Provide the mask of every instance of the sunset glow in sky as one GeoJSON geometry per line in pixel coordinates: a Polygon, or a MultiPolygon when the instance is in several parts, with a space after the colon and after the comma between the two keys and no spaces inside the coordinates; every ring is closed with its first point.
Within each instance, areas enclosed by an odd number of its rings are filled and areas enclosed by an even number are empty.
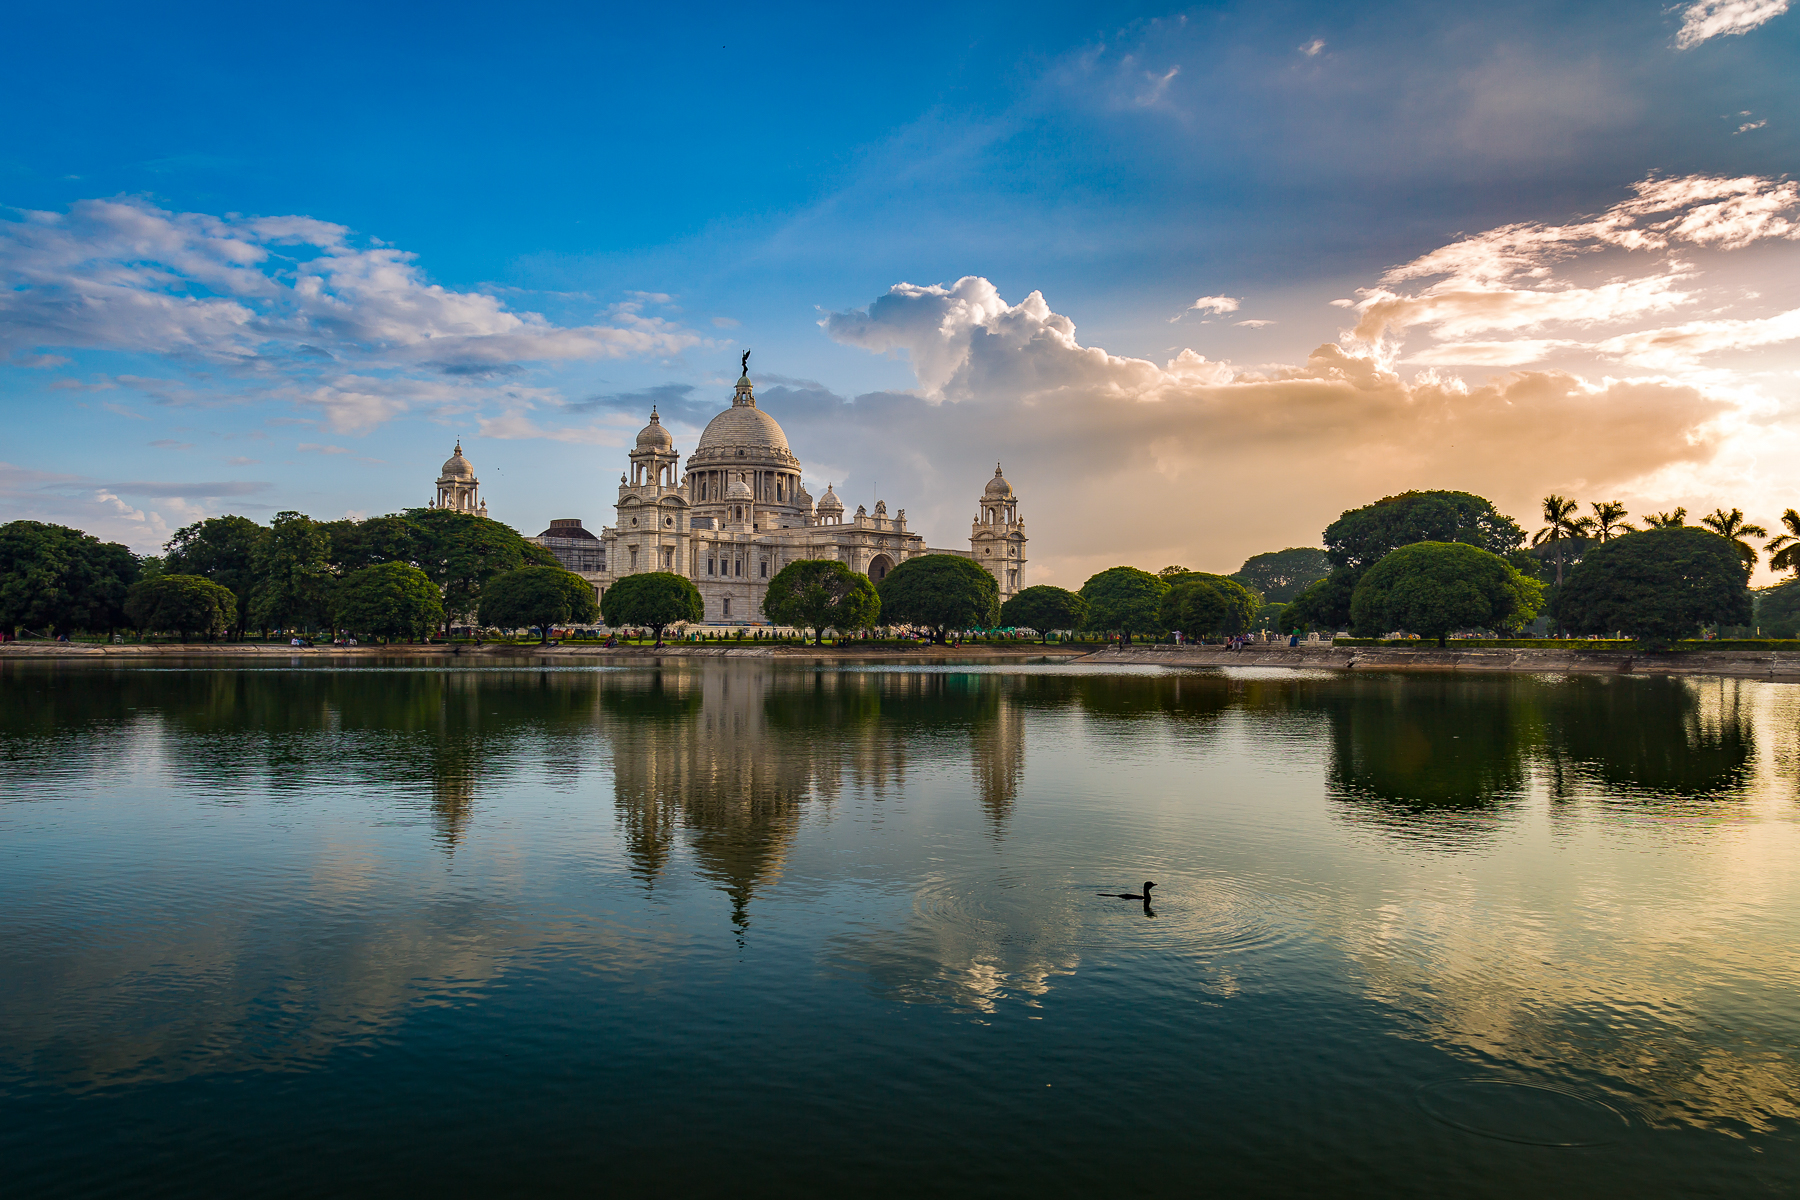
{"type": "Polygon", "coordinates": [[[1250,553],[1310,543],[1341,510],[1409,487],[1475,490],[1530,527],[1546,491],[1651,510],[1737,508],[1770,527],[1800,489],[1800,16],[1783,0],[1601,4],[1322,4],[909,6],[903,17],[823,6],[499,10],[473,6],[38,10],[12,21],[0,143],[0,519],[55,520],[152,552],[180,525],[221,512],[371,515],[419,505],[459,435],[495,517],[531,534],[559,516],[609,524],[627,446],[655,402],[683,454],[729,395],[745,347],[761,404],[784,425],[816,496],[830,481],[851,505],[886,499],[935,545],[960,545],[995,459],[1004,462],[1032,534],[1033,581],[1072,585],[1113,563],[1231,571],[1250,553]]]}

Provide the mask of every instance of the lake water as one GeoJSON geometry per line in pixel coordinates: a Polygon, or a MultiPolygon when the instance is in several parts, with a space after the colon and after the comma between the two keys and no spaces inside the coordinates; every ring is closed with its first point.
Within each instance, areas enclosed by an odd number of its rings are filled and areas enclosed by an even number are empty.
{"type": "Polygon", "coordinates": [[[1800,688],[1749,681],[1092,669],[1066,666],[834,667],[693,660],[659,668],[155,667],[15,662],[0,667],[0,1171],[10,1196],[419,1194],[1495,1196],[1793,1195],[1800,1170],[1800,688]],[[1153,906],[1108,897],[1156,881],[1153,906]]]}

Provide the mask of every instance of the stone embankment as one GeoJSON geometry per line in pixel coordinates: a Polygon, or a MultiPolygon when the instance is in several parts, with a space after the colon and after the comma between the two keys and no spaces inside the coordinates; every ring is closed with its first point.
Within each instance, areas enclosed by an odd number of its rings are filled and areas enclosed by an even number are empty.
{"type": "Polygon", "coordinates": [[[1465,649],[1426,647],[1334,647],[1329,644],[1292,646],[1260,644],[1233,651],[1218,646],[1180,647],[1161,645],[1106,649],[1072,661],[1085,665],[1138,663],[1189,666],[1273,667],[1294,669],[1441,672],[1597,673],[1611,674],[1694,675],[1800,680],[1800,651],[1719,651],[1687,650],[1662,653],[1613,649],[1583,651],[1578,641],[1565,648],[1465,649]]]}

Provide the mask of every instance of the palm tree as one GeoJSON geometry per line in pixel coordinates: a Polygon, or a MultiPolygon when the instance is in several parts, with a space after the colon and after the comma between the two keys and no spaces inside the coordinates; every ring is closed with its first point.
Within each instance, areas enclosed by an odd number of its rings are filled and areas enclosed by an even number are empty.
{"type": "Polygon", "coordinates": [[[1591,503],[1590,508],[1594,511],[1593,529],[1599,540],[1604,543],[1621,534],[1636,531],[1635,527],[1622,519],[1628,514],[1625,506],[1620,502],[1606,502],[1602,503],[1591,503]]]}
{"type": "Polygon", "coordinates": [[[1774,571],[1794,570],[1800,577],[1800,513],[1790,507],[1783,512],[1780,519],[1788,531],[1767,542],[1764,548],[1770,555],[1768,566],[1774,571]]]}
{"type": "Polygon", "coordinates": [[[1768,531],[1760,525],[1746,523],[1741,509],[1735,508],[1728,513],[1718,507],[1713,514],[1701,518],[1700,524],[1723,537],[1730,543],[1742,562],[1747,576],[1752,572],[1760,557],[1748,539],[1754,537],[1768,537],[1768,531]]]}
{"type": "Polygon", "coordinates": [[[1554,494],[1544,497],[1542,515],[1547,525],[1532,537],[1533,546],[1549,543],[1556,551],[1556,583],[1559,588],[1563,581],[1563,540],[1586,538],[1594,527],[1593,518],[1573,516],[1578,502],[1554,494]]]}
{"type": "Polygon", "coordinates": [[[1688,511],[1683,507],[1679,507],[1670,512],[1651,514],[1645,518],[1647,525],[1653,528],[1672,528],[1685,526],[1685,518],[1688,511]]]}

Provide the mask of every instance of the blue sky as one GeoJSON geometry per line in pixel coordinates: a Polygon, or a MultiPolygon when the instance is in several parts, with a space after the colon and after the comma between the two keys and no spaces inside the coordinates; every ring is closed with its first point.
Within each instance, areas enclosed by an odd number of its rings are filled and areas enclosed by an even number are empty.
{"type": "Polygon", "coordinates": [[[373,514],[423,502],[450,444],[461,435],[496,516],[530,533],[562,515],[606,523],[628,440],[657,401],[686,452],[750,346],[763,405],[785,425],[817,492],[830,480],[853,502],[880,494],[939,545],[957,545],[995,458],[1020,489],[1040,580],[1072,584],[1114,561],[1230,569],[1253,551],[1311,542],[1340,509],[1411,486],[1482,490],[1523,519],[1546,490],[1649,508],[1741,506],[1766,524],[1800,499],[1791,424],[1800,357],[1800,201],[1794,189],[1800,19],[1783,0],[1703,0],[1688,4],[924,6],[887,10],[539,7],[521,15],[470,6],[106,7],[14,17],[0,137],[0,517],[65,521],[151,551],[177,526],[215,512],[373,514]]]}

